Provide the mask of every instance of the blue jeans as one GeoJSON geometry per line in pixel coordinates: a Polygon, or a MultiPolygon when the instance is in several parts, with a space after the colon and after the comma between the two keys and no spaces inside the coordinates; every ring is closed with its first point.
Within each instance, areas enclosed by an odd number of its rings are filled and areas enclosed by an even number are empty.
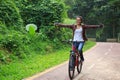
{"type": "Polygon", "coordinates": [[[82,61],[84,61],[83,52],[82,51],[84,44],[84,42],[73,42],[73,45],[75,48],[76,49],[79,51],[80,57],[82,61]]]}

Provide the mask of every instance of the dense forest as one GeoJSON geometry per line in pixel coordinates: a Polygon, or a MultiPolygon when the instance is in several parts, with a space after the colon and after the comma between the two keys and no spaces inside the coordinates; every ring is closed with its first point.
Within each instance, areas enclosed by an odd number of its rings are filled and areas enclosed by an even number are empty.
{"type": "MultiPolygon", "coordinates": [[[[48,52],[53,51],[62,47],[64,47],[61,42],[62,40],[69,39],[71,36],[71,32],[68,31],[68,29],[61,29],[57,27],[53,26],[55,22],[64,22],[64,20],[69,18],[74,20],[76,16],[79,15],[83,16],[85,25],[86,24],[101,24],[101,23],[105,25],[104,29],[101,30],[97,29],[96,34],[88,31],[88,33],[92,33],[96,37],[102,41],[105,41],[107,37],[108,38],[116,38],[118,37],[118,33],[120,33],[120,1],[118,0],[0,0],[0,62],[10,61],[15,59],[18,58],[26,58],[28,54],[33,53],[31,52],[38,53],[44,53],[48,52]],[[35,33],[36,34],[31,35],[25,28],[26,25],[31,23],[36,25],[38,27],[35,33]],[[56,45],[61,45],[59,46],[56,45]]],[[[88,34],[88,36],[92,36],[90,35],[88,34]]]]}
{"type": "MultiPolygon", "coordinates": [[[[119,31],[120,33],[120,1],[118,0],[70,0],[72,1],[68,0],[65,0],[66,3],[69,7],[68,11],[68,15],[70,18],[74,18],[75,15],[80,15],[84,17],[84,20],[86,24],[98,24],[103,23],[105,26],[104,30],[97,30],[96,35],[97,39],[99,39],[100,38],[102,42],[103,41],[106,41],[106,38],[117,38],[118,36],[119,31]],[[98,35],[99,34],[100,34],[102,35],[98,35]],[[101,38],[100,37],[101,36],[101,38]]],[[[95,34],[93,33],[92,33],[93,35],[95,34]]],[[[91,35],[90,36],[91,38],[91,35]]]]}

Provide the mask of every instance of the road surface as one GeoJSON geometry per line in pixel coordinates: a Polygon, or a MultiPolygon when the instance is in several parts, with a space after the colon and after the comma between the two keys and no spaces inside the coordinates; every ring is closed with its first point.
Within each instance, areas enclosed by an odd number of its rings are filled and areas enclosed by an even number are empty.
{"type": "MultiPolygon", "coordinates": [[[[99,42],[95,47],[84,53],[85,61],[83,65],[83,68],[81,74],[78,75],[77,72],[77,70],[74,78],[74,80],[120,80],[120,43],[105,43],[99,42]]],[[[69,80],[68,73],[68,61],[58,66],[53,69],[51,69],[47,71],[36,75],[26,79],[27,80],[69,80]]]]}

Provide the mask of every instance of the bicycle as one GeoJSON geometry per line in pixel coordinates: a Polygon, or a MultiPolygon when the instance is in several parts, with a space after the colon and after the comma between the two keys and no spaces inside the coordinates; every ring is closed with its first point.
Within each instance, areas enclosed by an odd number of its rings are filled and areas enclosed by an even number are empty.
{"type": "MultiPolygon", "coordinates": [[[[69,62],[68,67],[68,71],[70,80],[72,80],[74,78],[75,68],[76,67],[77,67],[77,71],[79,75],[82,69],[82,60],[80,58],[80,54],[79,54],[77,49],[73,46],[72,45],[72,50],[70,52],[69,62]]],[[[70,40],[68,41],[65,42],[69,42],[73,43],[73,41],[70,40]]]]}

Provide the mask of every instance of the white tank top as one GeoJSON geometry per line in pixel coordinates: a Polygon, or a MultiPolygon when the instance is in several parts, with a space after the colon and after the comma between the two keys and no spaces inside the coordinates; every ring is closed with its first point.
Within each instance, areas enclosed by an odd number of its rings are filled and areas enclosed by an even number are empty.
{"type": "Polygon", "coordinates": [[[80,28],[75,30],[74,32],[74,36],[73,41],[84,41],[82,36],[82,32],[83,30],[81,26],[80,28]]]}

